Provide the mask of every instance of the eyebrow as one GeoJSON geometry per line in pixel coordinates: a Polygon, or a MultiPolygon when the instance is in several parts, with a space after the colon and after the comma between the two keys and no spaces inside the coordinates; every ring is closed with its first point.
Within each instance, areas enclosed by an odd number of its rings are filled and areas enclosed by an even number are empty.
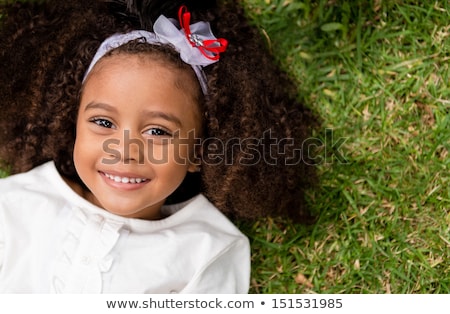
{"type": "Polygon", "coordinates": [[[142,115],[145,117],[154,118],[161,118],[168,121],[172,122],[178,126],[179,127],[183,126],[179,118],[172,114],[160,111],[144,111],[142,115]]]}
{"type": "Polygon", "coordinates": [[[113,112],[117,112],[117,109],[114,107],[108,104],[104,103],[90,102],[86,107],[84,111],[86,112],[87,111],[93,109],[103,109],[107,111],[113,112]]]}
{"type": "MultiPolygon", "coordinates": [[[[178,126],[179,127],[183,126],[179,118],[172,114],[160,111],[154,111],[146,110],[142,112],[142,116],[148,118],[161,118],[168,121],[172,122],[178,126]]],[[[102,109],[110,112],[117,113],[118,111],[115,107],[105,103],[91,102],[86,107],[84,111],[87,112],[85,111],[96,109],[102,109]]]]}

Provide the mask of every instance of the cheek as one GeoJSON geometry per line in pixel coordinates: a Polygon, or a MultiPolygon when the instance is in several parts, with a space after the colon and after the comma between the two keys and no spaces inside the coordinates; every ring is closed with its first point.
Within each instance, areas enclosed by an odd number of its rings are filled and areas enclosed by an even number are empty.
{"type": "Polygon", "coordinates": [[[164,146],[149,146],[148,153],[146,157],[146,164],[162,174],[163,173],[170,176],[176,176],[178,173],[183,171],[184,166],[186,158],[183,156],[183,152],[177,151],[174,147],[164,146]]]}
{"type": "Polygon", "coordinates": [[[188,139],[190,140],[184,140],[184,142],[175,144],[173,150],[173,158],[175,162],[181,166],[187,167],[194,162],[195,155],[195,149],[194,143],[192,139],[188,139]]]}
{"type": "Polygon", "coordinates": [[[76,133],[74,147],[74,151],[73,155],[75,167],[78,168],[78,163],[79,165],[80,158],[83,154],[82,150],[83,146],[81,144],[83,140],[83,134],[82,129],[80,125],[80,119],[78,116],[76,126],[76,133]]]}
{"type": "Polygon", "coordinates": [[[168,179],[176,181],[184,178],[188,169],[190,162],[189,152],[190,148],[186,145],[169,145],[171,146],[166,146],[161,149],[158,149],[158,152],[153,152],[154,157],[158,156],[157,160],[155,159],[156,162],[150,162],[151,165],[155,170],[160,172],[160,175],[164,174],[168,179]]]}
{"type": "Polygon", "coordinates": [[[98,154],[99,148],[101,151],[101,145],[100,148],[96,140],[91,137],[87,136],[87,132],[83,132],[80,128],[77,132],[75,140],[74,151],[73,155],[75,167],[79,169],[86,165],[90,160],[98,154]]]}
{"type": "Polygon", "coordinates": [[[73,156],[74,162],[75,167],[79,175],[82,176],[82,171],[84,167],[84,163],[86,156],[87,158],[86,153],[87,153],[83,148],[86,146],[82,145],[82,139],[78,133],[77,134],[75,141],[73,156]]]}
{"type": "Polygon", "coordinates": [[[187,174],[188,170],[187,166],[176,164],[170,163],[165,165],[159,166],[152,166],[153,170],[157,177],[159,182],[165,186],[169,191],[171,193],[177,189],[183,181],[187,174]]]}

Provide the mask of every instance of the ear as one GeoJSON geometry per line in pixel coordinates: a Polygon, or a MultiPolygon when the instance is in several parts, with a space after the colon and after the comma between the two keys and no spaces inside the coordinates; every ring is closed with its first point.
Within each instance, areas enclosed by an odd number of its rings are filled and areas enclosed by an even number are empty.
{"type": "Polygon", "coordinates": [[[202,150],[201,145],[200,147],[196,147],[196,149],[193,155],[189,160],[188,172],[194,173],[195,172],[200,172],[201,170],[201,165],[202,157],[201,159],[202,154],[202,150]]]}
{"type": "Polygon", "coordinates": [[[188,172],[193,173],[200,172],[201,170],[201,166],[202,165],[198,164],[191,163],[188,168],[188,172]]]}

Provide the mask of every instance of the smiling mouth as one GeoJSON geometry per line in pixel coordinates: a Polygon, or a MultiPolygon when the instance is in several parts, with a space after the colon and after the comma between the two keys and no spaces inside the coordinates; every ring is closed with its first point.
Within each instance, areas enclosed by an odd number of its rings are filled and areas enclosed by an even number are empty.
{"type": "Polygon", "coordinates": [[[127,177],[123,177],[106,173],[104,173],[105,177],[112,181],[117,182],[115,183],[132,184],[137,184],[142,183],[147,181],[147,179],[145,178],[139,178],[127,177]]]}

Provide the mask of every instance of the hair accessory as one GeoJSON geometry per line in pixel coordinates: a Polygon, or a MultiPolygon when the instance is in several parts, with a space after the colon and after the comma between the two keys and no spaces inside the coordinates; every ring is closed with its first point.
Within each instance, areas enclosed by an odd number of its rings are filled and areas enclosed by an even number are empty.
{"type": "Polygon", "coordinates": [[[225,51],[227,46],[227,41],[224,39],[217,39],[212,33],[209,22],[198,22],[190,25],[190,12],[188,12],[186,6],[182,6],[179,10],[179,20],[181,29],[178,28],[177,22],[173,19],[168,19],[161,15],[155,22],[153,28],[154,32],[163,43],[170,43],[180,52],[180,56],[183,61],[192,65],[206,66],[218,61],[220,53],[225,51]]]}
{"type": "Polygon", "coordinates": [[[226,39],[220,38],[216,39],[212,33],[209,24],[200,26],[200,24],[205,22],[199,22],[192,25],[193,30],[194,28],[194,33],[191,32],[190,22],[191,14],[188,10],[186,6],[181,6],[178,13],[180,25],[184,29],[185,35],[188,40],[192,46],[198,48],[201,53],[207,58],[211,60],[216,61],[220,59],[220,53],[225,51],[227,47],[228,43],[226,39]],[[197,30],[197,25],[199,27],[197,30]]]}
{"type": "Polygon", "coordinates": [[[200,22],[190,25],[190,13],[184,5],[179,9],[179,15],[181,30],[176,26],[177,22],[173,19],[169,19],[162,15],[154,22],[153,33],[143,30],[136,30],[122,34],[114,34],[101,43],[83,79],[84,82],[91,70],[100,59],[110,51],[134,40],[138,40],[152,44],[162,43],[163,44],[170,44],[180,53],[180,57],[183,61],[191,66],[196,74],[204,94],[207,95],[207,80],[202,68],[218,61],[221,53],[225,51],[227,46],[227,41],[221,38],[217,39],[212,33],[210,26],[208,22],[200,22]]]}

